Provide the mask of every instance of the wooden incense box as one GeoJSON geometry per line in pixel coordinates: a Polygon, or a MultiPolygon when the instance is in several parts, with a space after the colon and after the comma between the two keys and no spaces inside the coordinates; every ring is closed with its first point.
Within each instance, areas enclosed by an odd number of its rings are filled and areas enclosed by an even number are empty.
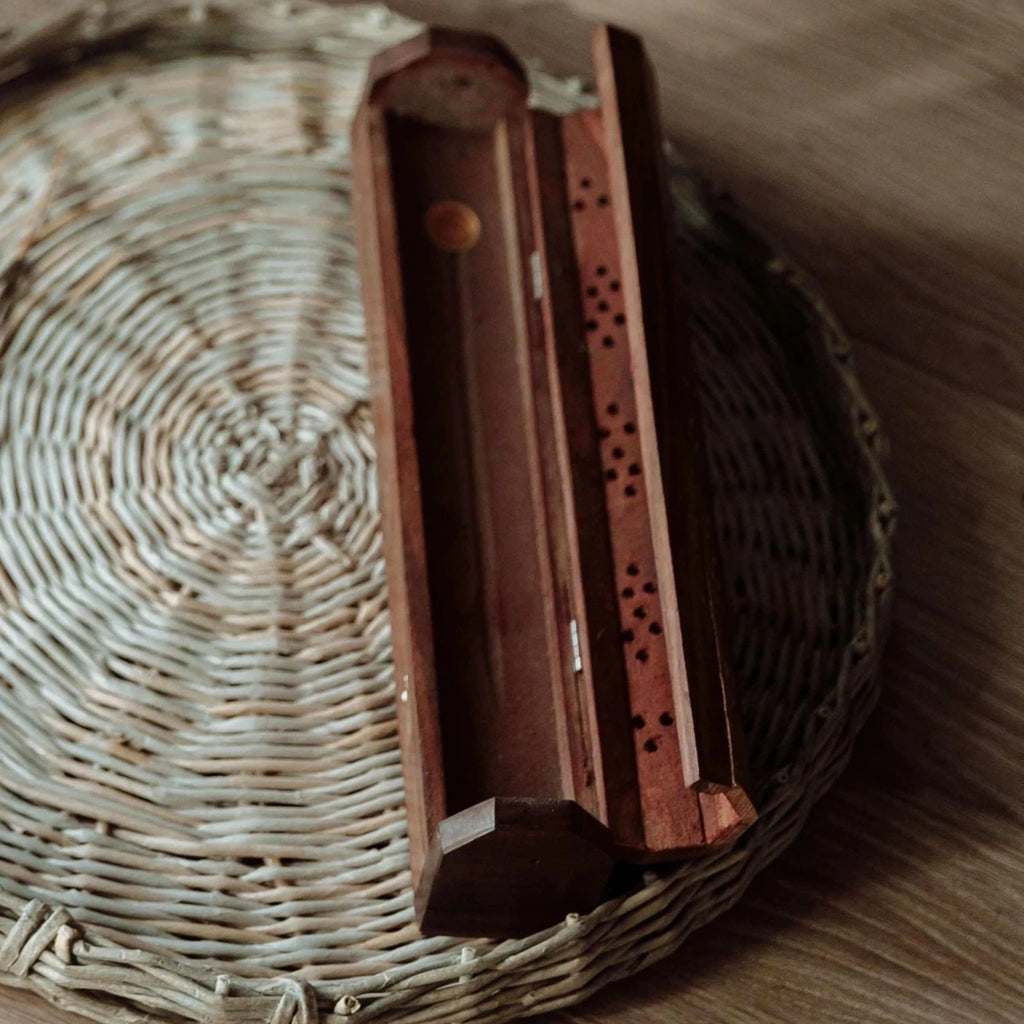
{"type": "Polygon", "coordinates": [[[371,372],[416,910],[423,932],[496,936],[527,934],[599,903],[614,863],[673,859],[734,840],[755,816],[742,779],[741,741],[723,631],[706,465],[675,278],[661,133],[651,70],[638,38],[608,26],[595,34],[594,56],[601,107],[561,118],[528,109],[525,71],[504,46],[489,37],[432,29],[376,59],[354,129],[355,207],[371,353],[371,372]]]}

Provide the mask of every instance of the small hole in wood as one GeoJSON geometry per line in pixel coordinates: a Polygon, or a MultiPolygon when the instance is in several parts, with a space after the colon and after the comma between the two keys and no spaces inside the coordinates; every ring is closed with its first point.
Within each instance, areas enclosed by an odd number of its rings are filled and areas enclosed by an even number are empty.
{"type": "Polygon", "coordinates": [[[612,454],[614,458],[619,459],[624,458],[624,451],[621,447],[617,447],[612,450],[612,454]]]}
{"type": "Polygon", "coordinates": [[[626,323],[626,319],[625,315],[620,313],[614,317],[614,322],[618,325],[622,325],[626,323]]]}
{"type": "Polygon", "coordinates": [[[611,435],[611,431],[606,428],[600,428],[598,431],[598,436],[600,440],[604,440],[608,439],[611,435]]]}
{"type": "Polygon", "coordinates": [[[597,276],[605,276],[608,272],[607,266],[601,265],[596,268],[596,272],[597,276]]]}
{"type": "Polygon", "coordinates": [[[627,599],[631,599],[636,594],[632,587],[628,587],[623,589],[621,593],[623,598],[627,599]]]}
{"type": "Polygon", "coordinates": [[[659,721],[662,726],[668,727],[674,724],[673,716],[668,712],[664,712],[659,716],[659,721]]]}
{"type": "Polygon", "coordinates": [[[599,302],[597,307],[599,312],[607,312],[609,308],[609,304],[603,300],[599,302]]]}
{"type": "Polygon", "coordinates": [[[613,416],[617,415],[619,411],[619,406],[615,403],[610,403],[607,407],[607,413],[613,416]]]}
{"type": "Polygon", "coordinates": [[[598,197],[598,204],[603,207],[609,206],[610,200],[608,195],[603,194],[598,197]]]}
{"type": "Polygon", "coordinates": [[[618,476],[617,471],[613,468],[607,470],[606,475],[607,480],[611,481],[615,481],[618,476]]]}
{"type": "Polygon", "coordinates": [[[636,430],[635,424],[631,422],[627,422],[623,428],[626,434],[634,434],[636,430]]]}
{"type": "Polygon", "coordinates": [[[573,209],[577,211],[583,211],[586,207],[586,203],[582,200],[576,200],[573,204],[573,209]]]}
{"type": "Polygon", "coordinates": [[[595,286],[589,286],[586,291],[587,295],[590,297],[596,297],[599,293],[599,289],[595,286]]]}
{"type": "Polygon", "coordinates": [[[644,728],[646,723],[642,715],[637,714],[632,717],[631,722],[633,728],[638,730],[644,728]]]}
{"type": "Polygon", "coordinates": [[[597,330],[599,325],[596,320],[588,320],[585,325],[588,332],[593,332],[597,330]]]}
{"type": "Polygon", "coordinates": [[[643,589],[645,593],[651,594],[655,593],[657,588],[653,582],[647,582],[643,585],[643,589]]]}
{"type": "Polygon", "coordinates": [[[641,649],[636,652],[636,659],[640,662],[645,662],[649,659],[649,655],[646,649],[641,649]]]}
{"type": "Polygon", "coordinates": [[[634,463],[629,466],[628,471],[630,475],[635,476],[640,475],[641,471],[641,468],[639,464],[634,463]]]}
{"type": "Polygon", "coordinates": [[[592,180],[588,177],[584,177],[580,183],[582,188],[589,189],[593,184],[592,180]]]}
{"type": "Polygon", "coordinates": [[[625,495],[628,497],[632,497],[636,496],[637,492],[636,487],[632,485],[628,485],[624,490],[625,495]]]}
{"type": "Polygon", "coordinates": [[[620,292],[621,287],[620,281],[614,280],[609,283],[609,287],[612,292],[620,292]]]}
{"type": "Polygon", "coordinates": [[[631,643],[635,638],[635,633],[631,630],[624,630],[620,635],[620,639],[625,643],[631,643]]]}
{"type": "Polygon", "coordinates": [[[631,576],[635,576],[639,575],[639,567],[634,563],[629,564],[626,570],[627,574],[631,576]]]}
{"type": "Polygon", "coordinates": [[[482,230],[480,218],[472,208],[458,201],[441,201],[433,204],[427,211],[424,222],[428,235],[435,246],[442,251],[448,253],[461,253],[473,248],[479,240],[482,230]]]}
{"type": "Polygon", "coordinates": [[[603,338],[603,343],[604,347],[609,348],[614,347],[614,337],[608,335],[603,338]]]}
{"type": "Polygon", "coordinates": [[[652,622],[649,628],[650,633],[654,635],[660,635],[662,632],[662,628],[660,624],[656,622],[652,622]]]}
{"type": "Polygon", "coordinates": [[[645,618],[647,614],[646,609],[642,606],[638,606],[634,608],[633,613],[634,617],[641,620],[645,618]]]}
{"type": "Polygon", "coordinates": [[[646,752],[653,753],[658,750],[658,746],[657,742],[653,739],[648,739],[644,744],[644,748],[646,752]]]}

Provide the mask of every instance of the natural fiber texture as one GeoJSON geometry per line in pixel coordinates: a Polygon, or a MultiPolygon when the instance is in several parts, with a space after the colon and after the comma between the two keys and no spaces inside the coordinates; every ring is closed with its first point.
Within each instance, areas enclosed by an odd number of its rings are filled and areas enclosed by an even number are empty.
{"type": "MultiPolygon", "coordinates": [[[[651,964],[736,900],[751,877],[792,840],[812,804],[834,779],[876,694],[875,667],[888,616],[893,505],[878,464],[879,430],[851,371],[848,345],[806,283],[745,228],[727,199],[709,194],[692,172],[675,174],[680,247],[690,286],[721,539],[736,624],[735,654],[762,818],[734,849],[647,876],[640,890],[530,939],[499,944],[419,938],[413,923],[361,312],[348,205],[348,130],[368,56],[416,28],[378,8],[120,0],[45,27],[26,26],[0,44],[0,267],[0,968],[9,984],[28,984],[57,1003],[106,1023],[182,1019],[202,1022],[497,1021],[573,1003],[605,983],[651,964]],[[62,54],[74,62],[53,75],[30,70],[62,54]]],[[[536,76],[538,93],[549,106],[579,103],[578,88],[536,76]]]]}

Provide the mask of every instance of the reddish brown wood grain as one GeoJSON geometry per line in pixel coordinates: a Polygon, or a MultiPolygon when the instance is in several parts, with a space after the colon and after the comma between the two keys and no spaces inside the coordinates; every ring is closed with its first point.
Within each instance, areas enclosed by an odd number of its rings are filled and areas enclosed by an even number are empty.
{"type": "Polygon", "coordinates": [[[615,858],[642,862],[675,857],[733,840],[756,815],[739,782],[740,751],[720,642],[721,612],[706,505],[710,498],[692,400],[677,417],[651,388],[651,373],[692,374],[669,285],[671,253],[656,100],[642,44],[627,33],[603,29],[594,41],[603,108],[559,120],[526,111],[526,75],[495,40],[432,29],[377,60],[357,124],[355,187],[367,304],[400,303],[369,314],[378,438],[384,450],[382,496],[401,510],[384,520],[388,570],[404,575],[391,601],[415,600],[393,618],[405,635],[395,646],[408,790],[418,917],[424,931],[518,935],[597,904],[615,858]],[[416,633],[430,630],[429,649],[416,633]]]}
{"type": "MultiPolygon", "coordinates": [[[[388,560],[416,573],[408,588],[429,598],[430,616],[417,622],[431,631],[433,662],[407,666],[403,657],[415,648],[415,637],[395,646],[396,672],[409,680],[409,702],[435,711],[430,733],[441,740],[429,764],[419,740],[420,717],[406,713],[399,719],[404,750],[412,751],[409,807],[418,821],[413,868],[420,924],[428,932],[521,934],[599,899],[612,864],[602,824],[570,800],[589,805],[595,774],[574,780],[573,745],[564,696],[574,676],[567,604],[568,565],[553,556],[560,527],[549,515],[544,488],[557,474],[554,438],[562,428],[548,413],[549,434],[538,431],[538,400],[544,398],[546,365],[532,357],[543,341],[543,319],[532,295],[534,242],[526,154],[528,126],[526,75],[492,40],[432,31],[381,58],[364,104],[379,120],[380,134],[356,133],[355,149],[376,148],[391,174],[368,184],[361,175],[372,163],[361,157],[355,173],[360,222],[375,218],[367,206],[388,206],[389,237],[363,253],[367,277],[395,282],[406,328],[400,334],[385,310],[368,319],[373,347],[401,350],[409,387],[378,408],[378,436],[397,455],[383,500],[407,478],[417,481],[418,507],[405,510],[415,518],[385,533],[388,560]],[[438,236],[438,205],[479,227],[438,236]],[[421,706],[411,693],[420,685],[429,696],[421,706]],[[440,799],[419,805],[416,795],[440,793],[440,799]],[[581,818],[591,821],[577,839],[573,830],[581,818]]],[[[366,301],[386,297],[373,282],[366,301]]],[[[409,617],[398,616],[399,627],[417,628],[409,617]]]]}
{"type": "Polygon", "coordinates": [[[365,191],[357,210],[356,225],[361,261],[364,298],[369,334],[389,342],[373,346],[370,350],[372,402],[376,423],[378,470],[384,532],[389,538],[388,566],[394,652],[397,674],[399,727],[402,735],[417,737],[403,756],[403,773],[408,801],[421,810],[409,823],[412,872],[420,871],[429,841],[428,824],[444,814],[444,785],[436,688],[432,667],[434,658],[430,601],[425,581],[424,551],[419,539],[422,516],[419,474],[410,419],[412,414],[409,360],[404,343],[406,325],[397,254],[383,239],[394,237],[394,212],[391,204],[377,199],[391,192],[391,171],[386,149],[372,142],[385,130],[382,113],[368,104],[360,107],[354,128],[355,138],[364,141],[354,146],[354,177],[365,191]]]}

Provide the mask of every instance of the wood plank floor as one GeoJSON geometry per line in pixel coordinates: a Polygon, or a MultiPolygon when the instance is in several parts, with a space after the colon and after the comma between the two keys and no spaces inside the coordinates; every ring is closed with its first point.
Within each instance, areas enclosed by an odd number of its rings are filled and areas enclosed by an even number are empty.
{"type": "MultiPolygon", "coordinates": [[[[577,0],[568,2],[397,0],[405,14],[500,32],[522,53],[537,53],[556,72],[586,69],[589,26],[610,17],[646,34],[661,74],[669,131],[680,146],[733,191],[815,277],[857,341],[857,362],[892,443],[891,472],[901,506],[898,622],[884,665],[885,695],[858,747],[853,765],[789,852],[757,881],[739,906],[696,936],[669,961],[544,1024],[705,1024],[840,1024],[1017,1024],[1024,1019],[1024,191],[1024,6],[1016,0],[577,0]]],[[[7,1024],[63,1024],[76,1020],[25,994],[4,992],[0,1018],[7,1024]]],[[[0,0],[0,22],[22,8],[24,0],[0,0]]]]}

